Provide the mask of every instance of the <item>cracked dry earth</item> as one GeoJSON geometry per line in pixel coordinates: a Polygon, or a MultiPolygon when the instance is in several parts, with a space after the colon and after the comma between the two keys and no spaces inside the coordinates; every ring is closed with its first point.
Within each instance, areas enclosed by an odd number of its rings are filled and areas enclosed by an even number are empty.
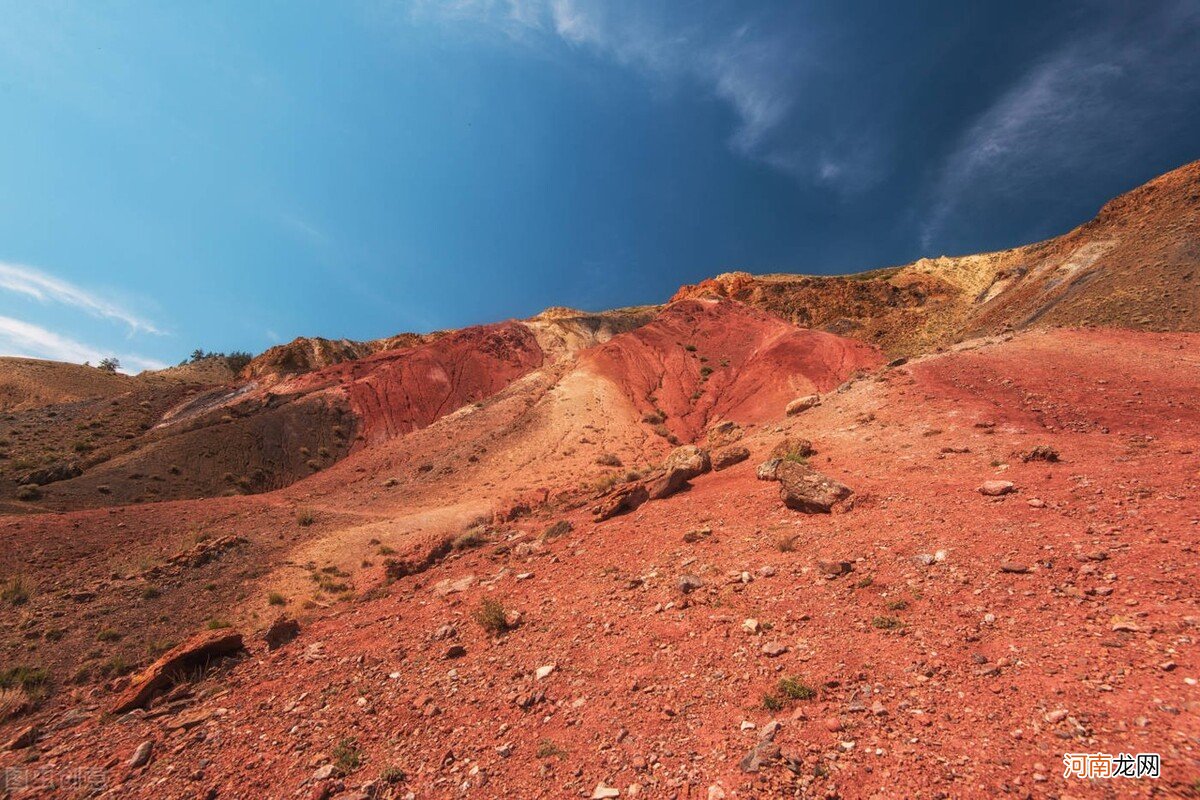
{"type": "MultiPolygon", "coordinates": [[[[1200,664],[1196,545],[1200,513],[1199,336],[1090,330],[1039,332],[986,341],[870,372],[796,416],[775,415],[745,429],[750,460],[694,478],[688,490],[597,524],[585,506],[565,511],[549,503],[415,573],[386,582],[380,558],[352,574],[358,597],[303,612],[298,638],[270,652],[242,615],[248,654],[222,663],[145,710],[110,716],[111,691],[103,686],[65,688],[31,718],[42,730],[35,746],[0,753],[0,767],[61,776],[91,768],[99,796],[128,798],[595,797],[1063,797],[1188,796],[1196,787],[1200,664]],[[781,504],[779,484],[756,479],[756,467],[788,436],[812,440],[811,466],[855,489],[853,508],[830,515],[796,513],[781,504]],[[1161,753],[1162,778],[1087,782],[1063,778],[1063,752],[1161,753]],[[1012,483],[994,497],[977,491],[987,480],[1012,483]],[[1042,446],[1060,458],[1022,460],[1042,446]]],[[[288,520],[303,484],[265,498],[221,499],[251,542],[267,542],[288,520]]],[[[383,512],[357,520],[349,508],[305,541],[336,551],[340,531],[389,524],[383,512]]],[[[389,474],[368,450],[312,482],[359,476],[377,483],[389,474]]],[[[444,499],[472,505],[467,472],[445,476],[444,499]]],[[[80,787],[9,789],[14,797],[86,795],[80,787]]],[[[366,557],[362,534],[344,539],[347,562],[366,557]]],[[[274,560],[290,542],[251,551],[274,560]]],[[[6,740],[32,721],[27,717],[3,729],[6,740]]],[[[108,513],[74,518],[98,526],[108,513]]]]}

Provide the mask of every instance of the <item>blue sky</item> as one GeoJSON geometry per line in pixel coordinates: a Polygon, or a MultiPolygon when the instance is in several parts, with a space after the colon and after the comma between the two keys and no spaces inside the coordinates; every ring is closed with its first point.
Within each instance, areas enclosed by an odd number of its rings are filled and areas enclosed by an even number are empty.
{"type": "Polygon", "coordinates": [[[368,338],[526,316],[553,304],[593,309],[662,301],[680,285],[732,269],[824,273],[862,270],[940,254],[1002,248],[1050,236],[1088,219],[1107,198],[1200,155],[1200,0],[1135,3],[654,2],[650,0],[348,0],[344,2],[0,2],[0,352],[81,361],[115,354],[131,370],[177,362],[195,348],[257,351],[299,335],[368,338]]]}

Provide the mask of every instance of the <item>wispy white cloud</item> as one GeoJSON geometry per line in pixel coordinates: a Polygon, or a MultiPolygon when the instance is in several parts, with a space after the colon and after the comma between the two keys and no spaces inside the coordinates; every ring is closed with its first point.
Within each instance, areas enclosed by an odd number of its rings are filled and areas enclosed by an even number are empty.
{"type": "Polygon", "coordinates": [[[605,0],[419,0],[410,8],[414,20],[485,24],[526,45],[553,38],[575,48],[586,48],[661,83],[693,82],[732,109],[736,123],[727,141],[732,151],[804,181],[841,188],[859,188],[869,184],[867,164],[856,163],[862,151],[835,139],[814,142],[811,130],[797,137],[806,84],[816,57],[808,50],[807,33],[793,24],[781,30],[770,17],[738,13],[738,6],[730,6],[731,14],[719,19],[659,3],[615,3],[605,0]],[[827,165],[835,157],[843,166],[835,174],[827,165]]]}
{"type": "Polygon", "coordinates": [[[1183,2],[1159,6],[1156,14],[1140,14],[1136,25],[1112,25],[1072,38],[1032,68],[971,123],[943,164],[936,179],[932,204],[920,231],[921,246],[929,249],[963,209],[981,202],[1018,198],[1035,187],[1069,186],[1080,170],[1115,172],[1146,157],[1158,138],[1144,135],[1148,128],[1159,133],[1195,114],[1194,99],[1200,88],[1200,6],[1183,2]]]}
{"type": "Polygon", "coordinates": [[[42,302],[54,302],[75,307],[93,316],[118,321],[128,326],[131,333],[136,332],[163,334],[154,324],[117,304],[64,280],[30,266],[0,261],[0,289],[26,296],[42,302]]]}
{"type": "Polygon", "coordinates": [[[0,353],[6,355],[47,359],[77,363],[97,363],[103,358],[115,356],[122,362],[122,371],[129,372],[151,369],[161,369],[168,366],[162,362],[135,354],[105,352],[95,347],[61,335],[29,322],[5,316],[0,316],[0,353]]]}

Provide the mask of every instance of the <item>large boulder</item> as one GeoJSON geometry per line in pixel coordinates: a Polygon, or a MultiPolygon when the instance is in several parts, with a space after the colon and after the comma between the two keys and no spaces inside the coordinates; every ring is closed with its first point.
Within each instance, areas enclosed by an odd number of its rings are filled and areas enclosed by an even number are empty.
{"type": "Polygon", "coordinates": [[[720,448],[728,446],[742,438],[744,432],[740,425],[731,421],[723,421],[711,426],[706,433],[708,448],[720,448]]]}
{"type": "Polygon", "coordinates": [[[269,650],[273,651],[293,640],[299,635],[300,629],[299,623],[293,618],[285,614],[281,614],[270,624],[263,637],[269,650]]]}
{"type": "Polygon", "coordinates": [[[820,396],[815,394],[796,398],[787,404],[785,410],[786,416],[793,416],[820,404],[820,396]]]}
{"type": "Polygon", "coordinates": [[[782,461],[778,458],[771,458],[759,465],[756,471],[756,476],[758,480],[769,481],[774,481],[778,480],[778,469],[782,461]]]}
{"type": "Polygon", "coordinates": [[[82,474],[82,469],[77,463],[57,463],[27,473],[17,481],[22,484],[34,484],[42,486],[52,483],[71,479],[82,474]]]}
{"type": "Polygon", "coordinates": [[[797,437],[787,437],[775,445],[770,454],[770,458],[799,461],[810,457],[816,453],[811,440],[797,437]]]}
{"type": "Polygon", "coordinates": [[[720,471],[748,459],[750,455],[750,451],[745,446],[739,445],[730,445],[715,452],[712,456],[712,466],[715,471],[720,471]]]}
{"type": "Polygon", "coordinates": [[[659,476],[648,483],[649,499],[663,499],[683,489],[691,479],[711,470],[712,466],[710,457],[707,451],[694,445],[684,445],[675,449],[664,462],[659,476]]]}
{"type": "Polygon", "coordinates": [[[630,483],[622,486],[604,498],[600,503],[593,507],[592,511],[595,522],[600,522],[635,509],[645,502],[649,496],[647,488],[639,483],[630,483]]]}
{"type": "Polygon", "coordinates": [[[227,629],[200,632],[166,653],[144,670],[135,676],[111,706],[110,711],[114,714],[122,714],[147,705],[156,694],[168,688],[182,675],[196,669],[203,669],[214,660],[244,650],[243,639],[240,633],[227,629]]]}
{"type": "Polygon", "coordinates": [[[850,488],[804,464],[791,461],[781,461],[776,470],[776,477],[781,485],[781,498],[787,507],[805,513],[830,513],[835,509],[844,508],[847,501],[853,493],[850,488]]]}

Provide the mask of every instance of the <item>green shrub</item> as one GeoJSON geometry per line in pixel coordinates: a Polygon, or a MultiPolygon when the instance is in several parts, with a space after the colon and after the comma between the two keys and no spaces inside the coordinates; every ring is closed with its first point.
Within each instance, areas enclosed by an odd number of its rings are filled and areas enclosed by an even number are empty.
{"type": "Polygon", "coordinates": [[[816,696],[816,691],[797,677],[787,677],[780,679],[777,685],[777,692],[785,698],[791,700],[806,700],[811,699],[816,696]]]}
{"type": "Polygon", "coordinates": [[[342,738],[334,749],[332,755],[335,766],[343,773],[348,773],[358,769],[362,762],[362,756],[356,740],[352,738],[342,738]]]}

